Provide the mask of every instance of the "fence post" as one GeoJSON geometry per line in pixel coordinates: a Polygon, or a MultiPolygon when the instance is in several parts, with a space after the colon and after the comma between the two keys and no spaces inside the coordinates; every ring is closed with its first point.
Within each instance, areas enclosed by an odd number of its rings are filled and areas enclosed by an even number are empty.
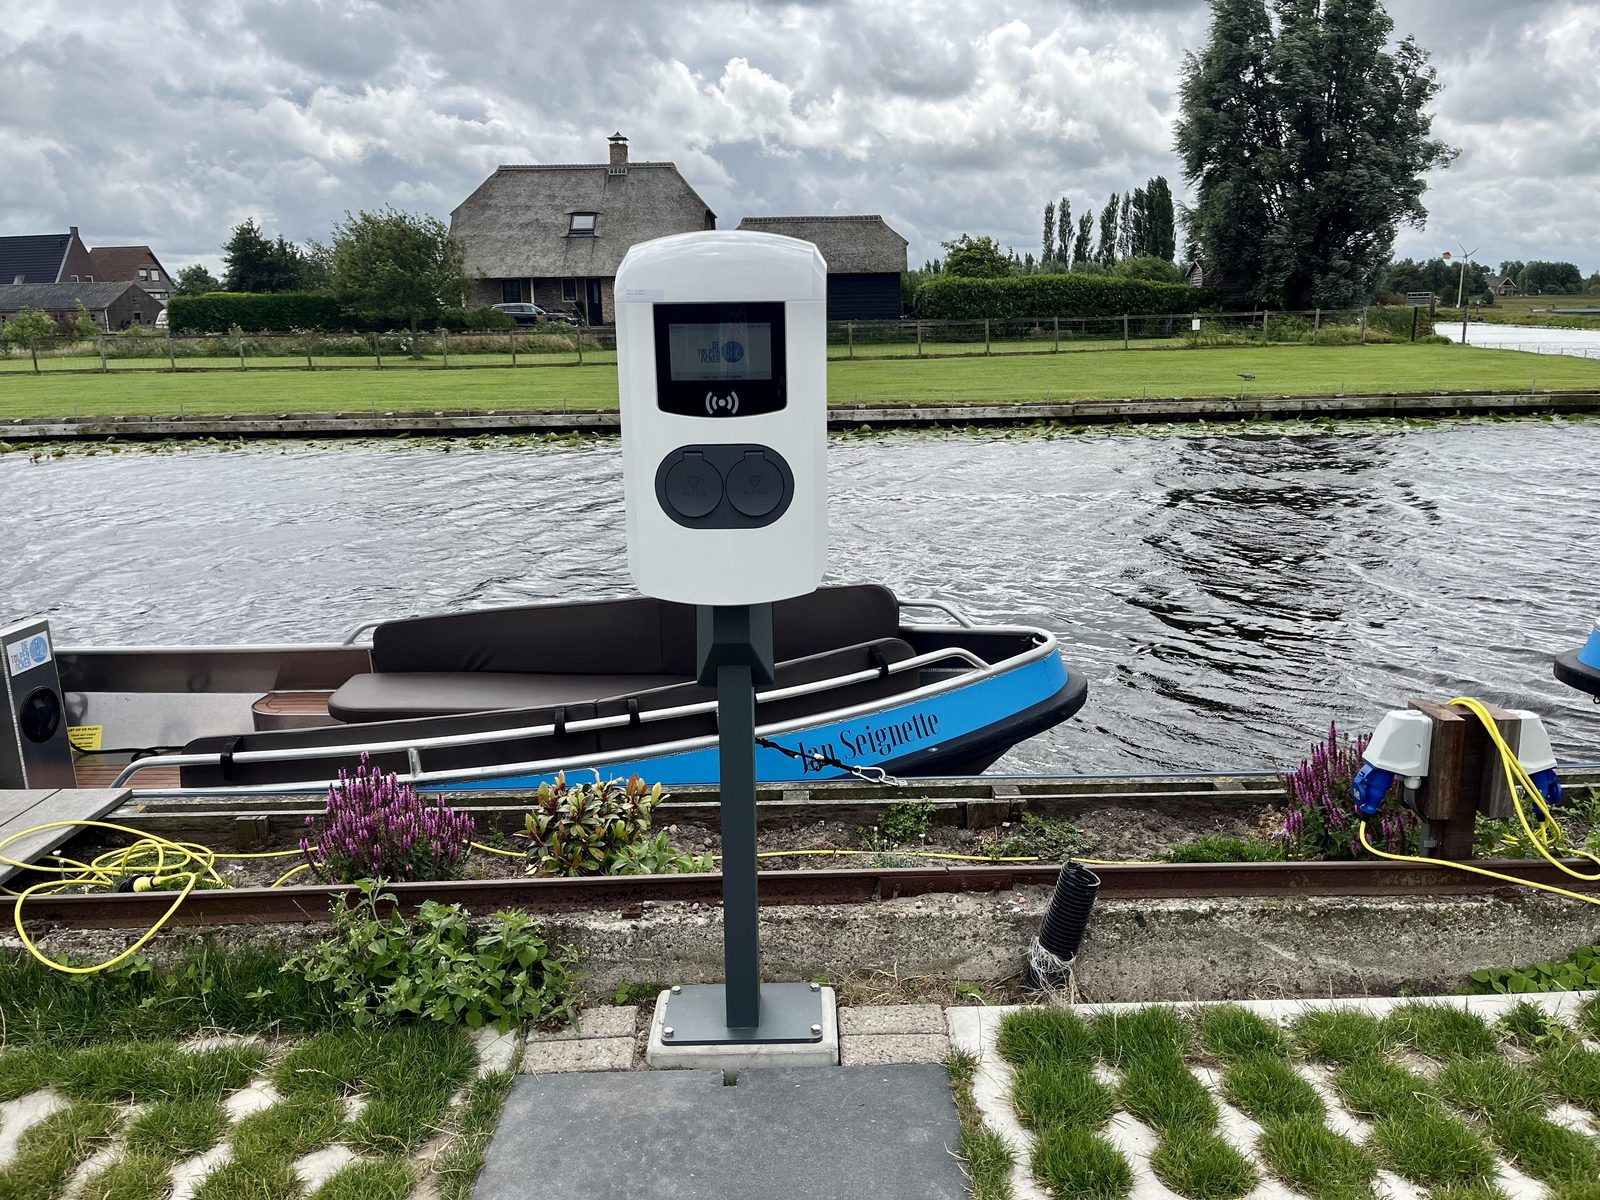
{"type": "Polygon", "coordinates": [[[309,371],[314,370],[311,344],[311,340],[308,336],[305,349],[306,349],[307,369],[309,371]]]}
{"type": "Polygon", "coordinates": [[[1321,310],[1319,305],[1315,310],[1313,333],[1313,341],[1315,344],[1320,328],[1320,320],[1321,310]]]}
{"type": "Polygon", "coordinates": [[[33,373],[37,375],[40,373],[37,354],[37,343],[36,339],[30,337],[29,344],[33,373]]]}
{"type": "Polygon", "coordinates": [[[1129,342],[1129,316],[1125,312],[1122,317],[1124,350],[1130,349],[1129,342]]]}
{"type": "Polygon", "coordinates": [[[1270,310],[1262,310],[1262,338],[1264,343],[1268,341],[1268,319],[1270,310]]]}
{"type": "Polygon", "coordinates": [[[1060,319],[1058,314],[1053,317],[1053,352],[1058,353],[1060,349],[1060,319]]]}
{"type": "Polygon", "coordinates": [[[106,345],[104,332],[96,335],[97,347],[102,373],[108,373],[108,367],[106,345]]]}
{"type": "Polygon", "coordinates": [[[1417,331],[1420,309],[1416,306],[1412,307],[1413,316],[1410,333],[1410,342],[1415,343],[1417,336],[1417,331]]]}
{"type": "Polygon", "coordinates": [[[919,319],[916,323],[916,337],[917,355],[919,358],[923,356],[923,324],[919,319]]]}
{"type": "Polygon", "coordinates": [[[237,346],[239,361],[239,370],[243,371],[246,370],[244,336],[242,329],[238,338],[237,346]]]}
{"type": "Polygon", "coordinates": [[[375,331],[372,336],[375,359],[375,370],[382,370],[381,345],[379,333],[375,331]]]}
{"type": "Polygon", "coordinates": [[[991,323],[990,319],[984,318],[985,349],[985,355],[989,355],[992,353],[991,348],[991,338],[990,329],[991,323]]]}
{"type": "Polygon", "coordinates": [[[854,322],[847,322],[847,357],[853,359],[853,336],[854,322]]]}
{"type": "Polygon", "coordinates": [[[517,357],[516,332],[514,328],[509,335],[510,344],[511,364],[514,369],[517,365],[517,357]]]}
{"type": "Polygon", "coordinates": [[[448,352],[448,345],[449,331],[441,327],[440,332],[440,337],[442,364],[443,369],[449,369],[448,352]]]}
{"type": "Polygon", "coordinates": [[[1366,344],[1367,339],[1368,317],[1367,311],[1363,309],[1360,315],[1360,336],[1362,344],[1366,344]]]}
{"type": "Polygon", "coordinates": [[[172,373],[176,373],[175,350],[175,346],[172,332],[169,327],[167,334],[169,369],[172,373]]]}
{"type": "Polygon", "coordinates": [[[581,366],[584,364],[583,353],[583,330],[587,327],[579,325],[575,331],[575,338],[577,353],[577,365],[581,366]]]}

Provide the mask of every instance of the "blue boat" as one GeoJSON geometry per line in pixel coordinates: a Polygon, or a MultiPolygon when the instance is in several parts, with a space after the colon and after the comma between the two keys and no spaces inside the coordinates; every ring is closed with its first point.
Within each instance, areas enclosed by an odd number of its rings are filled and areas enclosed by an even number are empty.
{"type": "Polygon", "coordinates": [[[1588,693],[1600,701],[1600,619],[1597,619],[1594,628],[1584,646],[1576,651],[1561,655],[1555,659],[1554,672],[1558,679],[1572,687],[1588,693]]]}
{"type": "MultiPolygon", "coordinates": [[[[375,623],[336,645],[62,648],[58,653],[65,704],[75,726],[96,728],[99,746],[78,756],[79,783],[126,786],[148,796],[319,792],[363,757],[428,791],[521,791],[564,773],[643,778],[669,786],[716,783],[718,773],[715,691],[696,684],[696,610],[651,598],[626,599],[494,609],[375,623]]],[[[1014,745],[1073,716],[1086,701],[1086,681],[1064,663],[1055,634],[1033,625],[981,625],[944,600],[901,600],[879,585],[830,587],[774,605],[775,680],[757,692],[757,772],[762,783],[980,773],[1014,745]]]]}

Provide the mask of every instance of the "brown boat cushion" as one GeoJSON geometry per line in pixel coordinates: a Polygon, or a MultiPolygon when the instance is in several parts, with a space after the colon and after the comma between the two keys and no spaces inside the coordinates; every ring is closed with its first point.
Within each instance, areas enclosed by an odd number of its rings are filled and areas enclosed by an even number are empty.
{"type": "MultiPolygon", "coordinates": [[[[571,675],[673,676],[674,682],[689,681],[696,668],[696,620],[693,606],[641,598],[501,609],[390,622],[375,628],[371,660],[375,673],[494,672],[544,676],[571,675]]],[[[892,592],[879,584],[828,587],[774,605],[774,651],[779,662],[899,635],[899,606],[892,592]]],[[[614,695],[629,689],[611,687],[603,694],[614,695]]]]}
{"type": "Polygon", "coordinates": [[[354,723],[461,714],[488,710],[541,708],[593,701],[598,698],[670,687],[685,681],[674,675],[542,674],[481,671],[437,672],[395,672],[355,675],[328,698],[327,712],[339,721],[354,723]]]}

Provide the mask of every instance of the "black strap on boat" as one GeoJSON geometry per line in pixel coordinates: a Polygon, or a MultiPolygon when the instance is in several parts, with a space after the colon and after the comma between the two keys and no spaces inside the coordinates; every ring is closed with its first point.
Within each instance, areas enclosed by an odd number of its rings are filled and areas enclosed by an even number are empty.
{"type": "Polygon", "coordinates": [[[887,773],[883,768],[876,766],[863,767],[844,763],[835,756],[819,749],[812,750],[804,753],[784,746],[767,738],[757,736],[753,739],[756,745],[772,750],[792,759],[831,766],[865,782],[895,786],[903,786],[903,781],[887,773]]]}
{"type": "Polygon", "coordinates": [[[879,646],[875,644],[868,648],[869,657],[872,663],[878,670],[880,679],[888,678],[890,672],[888,660],[879,646]]]}
{"type": "Polygon", "coordinates": [[[554,720],[554,729],[556,737],[562,737],[566,736],[567,711],[565,706],[561,706],[556,709],[554,720]]]}
{"type": "Polygon", "coordinates": [[[221,773],[223,780],[229,782],[234,781],[234,755],[243,739],[242,736],[234,736],[225,740],[219,752],[219,758],[221,773]]]}
{"type": "Polygon", "coordinates": [[[628,714],[630,727],[639,726],[642,722],[639,702],[636,697],[630,697],[627,701],[628,714]]]}

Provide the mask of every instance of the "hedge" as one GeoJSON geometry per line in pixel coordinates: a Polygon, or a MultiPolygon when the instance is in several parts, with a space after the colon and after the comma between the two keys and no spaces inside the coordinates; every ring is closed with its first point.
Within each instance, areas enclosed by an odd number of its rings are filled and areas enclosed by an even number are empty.
{"type": "Polygon", "coordinates": [[[915,293],[915,310],[918,316],[930,319],[974,320],[990,318],[1115,317],[1125,314],[1159,315],[1192,312],[1209,306],[1212,297],[1204,291],[1185,285],[1094,275],[1052,274],[989,279],[946,276],[924,282],[915,293]]]}
{"type": "Polygon", "coordinates": [[[251,332],[303,330],[339,330],[353,328],[353,323],[333,297],[324,294],[302,293],[242,293],[213,292],[195,296],[173,296],[167,309],[168,325],[173,333],[221,333],[236,327],[251,332]]]}

